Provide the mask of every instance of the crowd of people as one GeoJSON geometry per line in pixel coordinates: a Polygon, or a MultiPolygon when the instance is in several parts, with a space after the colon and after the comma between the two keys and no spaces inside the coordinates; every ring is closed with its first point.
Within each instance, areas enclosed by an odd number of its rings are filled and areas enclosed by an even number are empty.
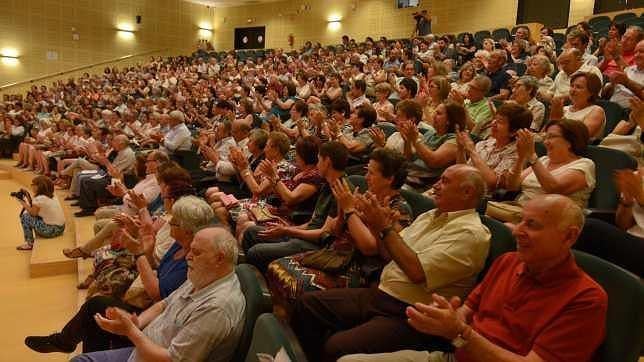
{"type": "MultiPolygon", "coordinates": [[[[308,43],[298,52],[269,51],[262,57],[239,61],[233,51],[220,58],[202,48],[190,56],[153,58],[144,64],[32,87],[25,95],[5,95],[0,107],[3,154],[18,153],[18,167],[40,174],[32,185],[37,195],[20,218],[26,237],[19,250],[32,249],[35,235],[45,238],[62,234],[65,221],[53,195],[54,187],[70,190],[65,200],[80,208],[75,217],[95,216],[94,238],[63,252],[68,258],[92,258],[95,271],[77,287],[89,289],[86,302],[61,331],[48,336],[28,336],[25,345],[38,352],[72,352],[81,341],[84,352],[73,361],[182,360],[230,360],[244,325],[244,298],[234,271],[238,256],[264,274],[311,361],[449,361],[561,360],[590,361],[605,337],[607,297],[602,288],[576,265],[571,247],[588,251],[643,276],[644,234],[644,187],[638,170],[619,170],[614,179],[620,194],[615,225],[584,218],[583,212],[597,183],[596,166],[586,153],[587,146],[620,137],[636,144],[633,156],[641,157],[641,129],[644,125],[644,30],[613,23],[608,36],[593,47],[592,34],[582,25],[568,34],[563,50],[558,53],[549,28],[534,36],[527,27],[519,27],[512,42],[486,39],[479,45],[469,33],[459,42],[430,34],[406,42],[366,39],[360,44],[346,36],[341,46],[326,48],[308,43]],[[482,199],[488,200],[485,214],[507,224],[516,239],[517,251],[503,254],[482,277],[492,237],[480,216],[482,199]],[[603,97],[629,110],[615,129],[608,129],[605,111],[596,101],[603,97]],[[402,191],[424,197],[436,207],[418,216],[402,191]]],[[[605,146],[624,149],[613,141],[605,146]]]]}

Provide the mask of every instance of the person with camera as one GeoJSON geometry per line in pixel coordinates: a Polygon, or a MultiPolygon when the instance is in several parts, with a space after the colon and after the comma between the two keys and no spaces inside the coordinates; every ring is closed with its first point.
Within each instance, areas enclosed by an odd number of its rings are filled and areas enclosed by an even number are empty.
{"type": "Polygon", "coordinates": [[[412,37],[417,36],[425,36],[431,34],[431,20],[427,10],[422,10],[420,13],[416,12],[412,14],[416,23],[416,25],[412,37]]]}
{"type": "Polygon", "coordinates": [[[34,231],[39,237],[50,238],[59,236],[63,233],[65,226],[65,217],[59,202],[54,196],[54,186],[52,181],[46,176],[39,176],[34,178],[31,184],[35,197],[32,199],[28,191],[22,189],[18,192],[12,193],[11,196],[17,198],[23,207],[20,218],[25,240],[24,244],[17,247],[17,250],[32,250],[34,242],[34,231]]]}

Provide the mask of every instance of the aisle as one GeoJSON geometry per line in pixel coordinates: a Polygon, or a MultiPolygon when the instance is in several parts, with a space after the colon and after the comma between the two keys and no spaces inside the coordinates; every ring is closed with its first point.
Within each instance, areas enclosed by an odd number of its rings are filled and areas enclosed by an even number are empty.
{"type": "Polygon", "coordinates": [[[77,278],[76,274],[71,274],[31,279],[29,275],[29,252],[19,252],[14,248],[22,242],[22,233],[18,218],[20,207],[19,203],[9,196],[10,192],[18,190],[21,186],[13,180],[0,180],[0,228],[2,237],[0,239],[0,275],[2,282],[0,290],[0,362],[67,361],[68,354],[39,354],[32,351],[24,345],[24,336],[31,334],[48,334],[61,328],[76,308],[77,296],[75,285],[77,278]]]}

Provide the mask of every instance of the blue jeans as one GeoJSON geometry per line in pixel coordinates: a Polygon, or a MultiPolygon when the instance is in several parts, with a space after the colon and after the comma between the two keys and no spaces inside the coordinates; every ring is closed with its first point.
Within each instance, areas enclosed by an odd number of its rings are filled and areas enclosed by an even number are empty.
{"type": "Polygon", "coordinates": [[[295,238],[288,238],[284,237],[276,239],[268,239],[262,238],[257,234],[266,228],[259,226],[250,226],[244,233],[242,240],[242,245],[246,258],[245,262],[254,265],[263,272],[267,269],[269,263],[279,258],[313,250],[318,250],[320,246],[311,242],[295,238]]]}
{"type": "Polygon", "coordinates": [[[25,211],[20,214],[20,219],[23,231],[25,242],[32,245],[34,241],[34,231],[39,237],[50,238],[62,235],[66,225],[50,225],[45,223],[41,217],[31,215],[25,211]]]}
{"type": "Polygon", "coordinates": [[[134,348],[135,347],[127,347],[118,349],[102,351],[92,352],[79,355],[71,359],[70,362],[126,362],[129,358],[134,348]]]}

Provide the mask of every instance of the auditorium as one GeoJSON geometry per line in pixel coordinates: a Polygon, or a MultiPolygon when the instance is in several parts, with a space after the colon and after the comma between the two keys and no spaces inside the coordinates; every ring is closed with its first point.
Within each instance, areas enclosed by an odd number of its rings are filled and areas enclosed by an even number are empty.
{"type": "Polygon", "coordinates": [[[0,362],[171,362],[644,362],[644,0],[0,0],[0,129],[0,254],[3,277],[0,314],[0,362]]]}

